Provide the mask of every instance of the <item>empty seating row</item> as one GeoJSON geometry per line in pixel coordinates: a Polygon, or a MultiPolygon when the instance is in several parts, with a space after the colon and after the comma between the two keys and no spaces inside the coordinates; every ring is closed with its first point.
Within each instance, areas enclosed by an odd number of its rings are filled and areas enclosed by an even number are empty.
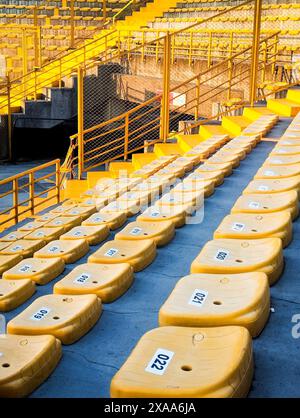
{"type": "MultiPolygon", "coordinates": [[[[155,204],[157,208],[162,208],[160,221],[157,216],[146,219],[150,208],[146,209],[137,221],[130,223],[122,230],[116,234],[114,241],[109,241],[88,258],[88,263],[78,266],[54,286],[54,294],[38,298],[24,311],[8,323],[8,334],[2,342],[1,351],[9,358],[7,347],[17,340],[16,334],[26,340],[29,345],[40,340],[40,350],[52,350],[52,356],[49,355],[49,368],[29,382],[14,379],[13,375],[6,371],[5,383],[0,386],[0,395],[5,396],[22,396],[33,390],[53,370],[61,355],[60,341],[64,344],[70,344],[86,333],[97,321],[101,314],[102,308],[101,301],[108,302],[123,294],[131,284],[133,279],[133,272],[146,267],[155,257],[156,247],[168,243],[173,237],[178,223],[165,218],[163,214],[173,210],[172,201],[164,202],[164,195],[155,204]],[[41,338],[50,333],[53,339],[41,338]],[[138,239],[139,246],[135,245],[138,239]]],[[[130,213],[120,210],[111,212],[108,205],[103,203],[103,196],[113,200],[125,194],[125,202],[131,199],[136,200],[136,195],[128,197],[129,192],[124,190],[124,182],[127,189],[136,188],[131,193],[144,193],[144,186],[150,185],[150,195],[156,187],[161,191],[175,178],[174,173],[182,176],[198,164],[199,158],[205,151],[205,143],[202,143],[200,154],[189,157],[162,157],[140,170],[145,178],[132,175],[131,179],[120,179],[119,191],[116,191],[115,182],[111,179],[103,181],[92,190],[87,191],[78,202],[68,202],[41,216],[12,233],[4,236],[3,245],[25,241],[28,235],[37,234],[51,228],[61,235],[59,240],[51,241],[35,253],[33,258],[26,258],[16,266],[3,273],[3,282],[20,282],[26,275],[43,283],[44,279],[42,272],[48,274],[47,281],[60,273],[64,268],[66,256],[65,246],[70,243],[84,247],[82,252],[76,247],[76,259],[88,251],[88,245],[84,232],[89,225],[78,225],[84,218],[84,223],[103,222],[105,229],[110,222],[113,228],[121,225],[120,214],[124,222],[130,213]],[[101,190],[100,212],[95,212],[95,194],[101,190]],[[155,176],[147,178],[155,170],[155,176]],[[154,178],[154,185],[149,181],[154,178]]],[[[224,142],[224,137],[207,142],[206,153],[224,142]]],[[[186,184],[199,182],[201,177],[194,173],[185,178],[186,184]]],[[[179,184],[175,184],[172,193],[176,194],[176,186],[179,190],[179,195],[192,192],[182,192],[179,184]]],[[[40,352],[31,353],[30,348],[27,354],[39,359],[40,352]]],[[[198,202],[197,198],[188,200],[189,204],[198,202]]],[[[16,350],[13,357],[23,353],[16,350]]],[[[250,144],[254,136],[249,136],[250,144]]],[[[185,204],[183,213],[188,210],[185,204]]],[[[219,179],[212,179],[213,184],[219,179]]],[[[25,355],[24,362],[29,361],[25,355]]],[[[179,212],[176,206],[175,214],[179,212]]],[[[24,279],[31,283],[31,279],[24,279]]],[[[149,202],[147,197],[145,204],[149,202]]]]}

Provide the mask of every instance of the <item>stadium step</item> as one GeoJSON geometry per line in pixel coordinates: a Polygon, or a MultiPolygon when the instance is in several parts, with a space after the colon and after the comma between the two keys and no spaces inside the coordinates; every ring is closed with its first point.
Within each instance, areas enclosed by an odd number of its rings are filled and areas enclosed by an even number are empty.
{"type": "Polygon", "coordinates": [[[100,298],[103,303],[108,303],[112,302],[124,294],[132,284],[134,279],[133,274],[133,270],[130,264],[126,263],[112,264],[83,264],[76,267],[67,275],[61,280],[55,284],[53,290],[55,294],[81,295],[82,294],[95,294],[100,298]]]}
{"type": "Polygon", "coordinates": [[[297,114],[300,110],[300,103],[297,103],[291,100],[285,99],[271,99],[267,100],[267,105],[268,109],[277,114],[288,117],[293,117],[297,115],[297,114]]]}
{"type": "Polygon", "coordinates": [[[266,107],[263,107],[256,106],[252,107],[245,107],[243,110],[243,116],[252,121],[254,121],[258,119],[260,117],[264,115],[270,115],[274,114],[271,110],[266,107]]]}
{"type": "Polygon", "coordinates": [[[294,190],[280,193],[246,194],[239,197],[232,208],[230,213],[254,213],[256,214],[275,213],[283,211],[287,211],[291,216],[292,220],[296,219],[299,215],[298,200],[298,193],[294,190]]]}
{"type": "Polygon", "coordinates": [[[251,336],[246,328],[236,326],[230,327],[200,328],[176,327],[163,327],[151,330],[142,337],[126,361],[113,378],[111,384],[111,398],[136,397],[154,398],[159,397],[171,398],[204,397],[210,398],[223,397],[245,397],[250,389],[253,373],[253,361],[251,336]]]}
{"type": "Polygon", "coordinates": [[[57,277],[63,272],[65,268],[65,264],[63,259],[59,258],[47,259],[32,258],[28,258],[21,261],[17,264],[3,273],[3,279],[10,280],[21,280],[27,278],[36,283],[40,285],[46,284],[57,277]]]}
{"type": "Polygon", "coordinates": [[[292,239],[292,228],[291,215],[287,210],[282,212],[263,214],[230,214],[225,217],[215,231],[213,237],[215,239],[229,238],[232,239],[255,239],[271,237],[279,237],[282,241],[283,248],[289,245],[292,239]]]}
{"type": "Polygon", "coordinates": [[[22,280],[16,280],[18,281],[10,280],[0,280],[0,312],[6,312],[14,309],[19,306],[31,297],[36,291],[34,282],[28,279],[24,279],[22,280]]]}
{"type": "Polygon", "coordinates": [[[155,153],[157,157],[173,155],[183,156],[185,152],[183,148],[181,147],[179,143],[156,143],[154,146],[154,153],[155,153]]]}
{"type": "Polygon", "coordinates": [[[221,126],[233,137],[240,135],[245,128],[246,128],[251,122],[252,121],[244,116],[223,116],[222,119],[222,124],[221,126]]]}
{"type": "Polygon", "coordinates": [[[203,143],[204,139],[201,135],[197,134],[193,134],[189,135],[178,134],[177,136],[176,134],[177,142],[178,144],[183,151],[186,152],[190,151],[193,148],[203,143]]]}
{"type": "Polygon", "coordinates": [[[78,240],[55,240],[47,244],[45,247],[34,253],[34,258],[56,258],[58,257],[64,260],[66,264],[73,263],[81,258],[86,255],[89,250],[89,246],[88,242],[84,239],[78,240]]]}
{"type": "Polygon", "coordinates": [[[88,332],[95,324],[98,320],[102,312],[101,300],[95,295],[64,295],[50,294],[38,298],[22,312],[7,323],[7,331],[9,334],[26,335],[52,335],[57,338],[64,344],[72,344],[88,332]]]}
{"type": "Polygon", "coordinates": [[[256,272],[252,273],[232,274],[194,274],[186,276],[179,280],[168,298],[162,306],[159,312],[159,326],[209,327],[235,325],[246,327],[253,337],[257,337],[265,326],[270,312],[270,301],[269,286],[267,276],[261,272],[256,272]]]}
{"type": "Polygon", "coordinates": [[[138,246],[135,241],[125,240],[108,241],[88,258],[88,263],[112,264],[121,263],[130,263],[135,272],[145,269],[156,257],[156,246],[154,241],[150,239],[145,240],[141,240],[138,246]]]}
{"type": "Polygon", "coordinates": [[[224,136],[229,136],[230,138],[234,137],[225,129],[220,125],[211,125],[207,124],[205,125],[201,125],[199,130],[199,134],[205,139],[208,139],[213,136],[217,135],[224,136]]]}
{"type": "Polygon", "coordinates": [[[282,272],[284,265],[282,249],[282,241],[278,238],[266,238],[262,239],[245,240],[231,239],[220,239],[212,240],[207,242],[191,265],[191,273],[204,273],[223,274],[240,273],[258,271],[266,273],[268,277],[270,285],[274,284],[279,278],[282,272]]]}
{"type": "Polygon", "coordinates": [[[135,170],[141,169],[143,166],[157,159],[157,157],[155,153],[148,153],[144,152],[146,153],[140,153],[132,154],[132,164],[135,170]]]}
{"type": "Polygon", "coordinates": [[[175,232],[175,226],[172,221],[152,222],[144,222],[139,220],[128,224],[119,232],[115,236],[115,240],[129,240],[138,241],[146,239],[153,239],[158,247],[163,246],[167,244],[174,238],[175,232]]]}
{"type": "Polygon", "coordinates": [[[0,372],[0,397],[18,398],[27,396],[46,380],[58,364],[62,354],[60,341],[50,335],[30,336],[2,334],[0,338],[1,365],[0,372]]]}

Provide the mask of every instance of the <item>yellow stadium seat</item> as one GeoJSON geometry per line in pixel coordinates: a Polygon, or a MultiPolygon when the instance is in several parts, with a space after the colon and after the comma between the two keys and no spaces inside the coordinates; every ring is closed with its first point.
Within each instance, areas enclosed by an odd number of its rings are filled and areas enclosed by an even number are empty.
{"type": "Polygon", "coordinates": [[[202,206],[204,198],[204,191],[200,191],[194,192],[191,191],[187,192],[182,192],[181,190],[177,190],[176,194],[172,189],[172,192],[164,194],[156,203],[156,205],[161,206],[193,206],[198,207],[202,206]]]}
{"type": "Polygon", "coordinates": [[[272,166],[265,164],[257,171],[257,172],[255,176],[254,175],[254,179],[275,178],[283,178],[295,176],[300,176],[300,166],[298,165],[275,166],[272,166]]]}
{"type": "Polygon", "coordinates": [[[65,295],[49,294],[38,298],[22,312],[7,323],[7,331],[9,334],[26,335],[44,335],[48,334],[60,339],[63,344],[72,344],[88,332],[95,324],[98,320],[102,312],[102,307],[100,299],[95,295],[65,295]]]}
{"type": "Polygon", "coordinates": [[[76,261],[85,255],[86,255],[89,250],[89,245],[87,241],[83,239],[78,240],[56,240],[49,243],[43,248],[33,254],[35,258],[56,258],[58,257],[63,259],[65,263],[72,263],[76,261]]]}
{"type": "Polygon", "coordinates": [[[127,217],[130,217],[136,214],[140,211],[140,207],[138,203],[135,201],[131,201],[127,200],[123,201],[117,200],[115,201],[108,204],[108,205],[101,209],[100,213],[122,213],[126,214],[127,217]]]}
{"type": "Polygon", "coordinates": [[[52,228],[63,227],[65,232],[66,232],[76,226],[80,225],[82,220],[80,216],[60,216],[46,223],[44,226],[48,228],[52,228]]]}
{"type": "Polygon", "coordinates": [[[300,164],[300,155],[291,155],[285,156],[281,155],[279,156],[271,155],[265,160],[265,164],[268,165],[272,165],[276,166],[287,165],[300,164]]]}
{"type": "Polygon", "coordinates": [[[296,219],[299,213],[298,202],[298,195],[296,191],[292,190],[285,192],[281,193],[269,194],[245,194],[238,198],[231,210],[231,213],[257,213],[261,214],[268,213],[276,213],[284,210],[290,213],[292,220],[296,219]]]}
{"type": "Polygon", "coordinates": [[[174,238],[175,232],[175,226],[173,222],[168,220],[163,222],[145,222],[138,220],[139,221],[132,222],[128,224],[119,232],[115,236],[115,240],[132,240],[138,241],[146,239],[153,239],[158,247],[163,246],[170,242],[174,238]]]}
{"type": "Polygon", "coordinates": [[[69,231],[61,236],[59,240],[74,240],[85,239],[89,245],[95,245],[101,242],[106,239],[110,232],[108,226],[104,225],[98,225],[96,226],[78,226],[73,228],[69,231]]]}
{"type": "Polygon", "coordinates": [[[209,172],[207,173],[221,174],[221,172],[224,176],[228,176],[232,174],[233,168],[231,163],[227,163],[221,164],[215,163],[217,164],[212,163],[208,160],[193,171],[195,172],[193,173],[200,173],[209,172]]]}
{"type": "Polygon", "coordinates": [[[191,174],[184,179],[184,184],[191,183],[196,183],[201,181],[206,182],[213,182],[214,186],[218,186],[222,184],[224,181],[224,173],[221,171],[215,171],[205,170],[203,171],[198,171],[191,174]]]}
{"type": "Polygon", "coordinates": [[[24,238],[29,234],[29,231],[21,231],[15,230],[17,231],[13,231],[6,235],[0,238],[0,242],[6,242],[11,243],[24,238]]]}
{"type": "Polygon", "coordinates": [[[63,204],[59,206],[58,206],[50,211],[49,214],[51,214],[56,215],[56,214],[60,215],[64,215],[64,213],[70,209],[77,207],[77,204],[75,203],[71,203],[67,201],[63,204]]]}
{"type": "Polygon", "coordinates": [[[272,151],[269,155],[269,156],[274,157],[272,156],[291,155],[295,155],[300,154],[300,146],[289,146],[285,147],[281,144],[279,143],[278,145],[274,147],[272,151]]]}
{"type": "Polygon", "coordinates": [[[239,166],[240,162],[240,157],[236,155],[230,155],[230,153],[222,152],[223,151],[218,151],[218,152],[208,159],[206,160],[206,164],[211,164],[209,163],[215,164],[219,164],[230,163],[233,168],[237,168],[239,166]]]}
{"type": "Polygon", "coordinates": [[[54,228],[40,227],[42,228],[37,229],[30,233],[26,236],[26,240],[42,240],[46,242],[47,243],[51,241],[59,238],[64,232],[64,228],[60,227],[54,228]]]}
{"type": "Polygon", "coordinates": [[[135,272],[145,269],[156,257],[156,246],[154,241],[150,239],[140,241],[138,244],[134,241],[117,240],[109,241],[104,244],[88,258],[88,263],[112,264],[121,263],[130,263],[135,272]]]}
{"type": "Polygon", "coordinates": [[[46,259],[32,258],[28,258],[19,262],[19,263],[3,273],[3,279],[12,280],[19,280],[27,278],[34,282],[38,284],[43,285],[54,279],[60,275],[64,271],[65,265],[64,260],[60,258],[46,259]]]}
{"type": "Polygon", "coordinates": [[[123,194],[118,198],[118,201],[123,202],[121,201],[130,202],[128,203],[133,202],[138,206],[142,206],[147,205],[152,201],[159,195],[159,191],[152,191],[147,190],[143,191],[130,191],[123,194]]]}
{"type": "Polygon", "coordinates": [[[130,264],[126,263],[112,264],[83,264],[76,267],[66,276],[61,280],[55,284],[53,290],[55,294],[66,294],[70,295],[91,294],[95,294],[100,298],[103,303],[107,303],[112,302],[118,298],[126,292],[133,282],[133,270],[130,264]]]}
{"type": "Polygon", "coordinates": [[[93,226],[106,225],[112,230],[118,229],[120,227],[126,222],[127,218],[126,213],[124,212],[115,213],[111,212],[103,213],[96,212],[84,221],[82,222],[82,226],[93,226]]]}
{"type": "Polygon", "coordinates": [[[40,227],[46,223],[53,220],[54,219],[60,216],[60,214],[58,213],[51,213],[49,212],[42,215],[37,216],[35,220],[36,223],[41,222],[42,225],[38,226],[40,227]]]}
{"type": "Polygon", "coordinates": [[[283,137],[282,139],[278,141],[278,145],[283,146],[286,148],[289,147],[287,148],[299,147],[300,145],[300,139],[291,138],[287,138],[287,139],[283,137]]]}
{"type": "Polygon", "coordinates": [[[191,273],[211,273],[215,274],[234,273],[241,273],[259,271],[266,273],[268,277],[270,285],[276,282],[280,276],[284,265],[282,249],[282,241],[278,238],[265,238],[263,239],[249,240],[227,239],[218,239],[207,242],[191,265],[191,273]]]}
{"type": "Polygon", "coordinates": [[[85,206],[77,206],[66,211],[64,214],[65,217],[76,217],[80,216],[82,220],[84,220],[88,218],[90,216],[97,211],[96,208],[97,207],[91,206],[93,207],[85,206]]]}
{"type": "Polygon", "coordinates": [[[35,283],[28,279],[23,279],[25,280],[20,280],[16,281],[12,280],[0,280],[0,311],[4,312],[9,311],[14,309],[23,303],[32,296],[35,292],[35,283]]]}
{"type": "Polygon", "coordinates": [[[286,178],[279,179],[259,179],[251,181],[245,189],[244,188],[243,194],[262,194],[275,193],[279,193],[291,190],[295,190],[299,194],[300,180],[300,176],[295,176],[286,178]]]}
{"type": "Polygon", "coordinates": [[[231,274],[193,274],[185,277],[178,281],[174,289],[159,311],[159,326],[209,327],[233,325],[245,326],[253,337],[258,336],[264,327],[269,316],[270,308],[270,301],[269,286],[267,276],[261,272],[252,272],[254,273],[231,274]]]}
{"type": "Polygon", "coordinates": [[[277,237],[281,239],[283,247],[286,247],[292,241],[292,227],[291,216],[288,211],[282,211],[282,212],[259,214],[241,213],[231,214],[226,216],[217,228],[213,235],[214,239],[224,238],[241,239],[254,239],[272,237],[277,237]]]}
{"type": "Polygon", "coordinates": [[[195,194],[196,201],[201,200],[200,198],[198,199],[197,195],[200,194],[201,196],[210,197],[214,192],[214,187],[215,181],[212,179],[203,179],[191,181],[187,181],[184,179],[181,183],[177,184],[171,192],[170,195],[181,195],[183,199],[188,196],[192,196],[192,194],[195,194]]]}
{"type": "Polygon", "coordinates": [[[20,255],[4,255],[0,254],[0,275],[1,275],[6,271],[17,264],[22,260],[22,256],[20,255]]]}
{"type": "Polygon", "coordinates": [[[111,398],[135,397],[156,398],[212,398],[245,397],[250,389],[253,373],[253,360],[251,336],[246,328],[234,326],[226,327],[204,328],[174,327],[163,327],[151,330],[142,337],[126,361],[113,378],[111,384],[111,398]]]}
{"type": "Polygon", "coordinates": [[[60,341],[49,335],[34,336],[12,335],[7,334],[0,336],[1,367],[0,372],[0,397],[18,398],[27,396],[46,380],[55,368],[59,361],[62,354],[60,341]]]}
{"type": "Polygon", "coordinates": [[[28,222],[28,223],[24,225],[19,227],[18,230],[19,231],[27,231],[31,232],[37,229],[46,224],[47,221],[31,221],[33,222],[28,222]]]}
{"type": "Polygon", "coordinates": [[[182,227],[186,222],[187,214],[189,210],[188,206],[159,206],[153,205],[146,209],[142,214],[137,217],[137,221],[148,222],[163,222],[167,220],[173,222],[176,228],[182,227]]]}
{"type": "Polygon", "coordinates": [[[25,258],[31,257],[35,251],[37,251],[46,245],[45,241],[41,240],[37,240],[37,241],[22,239],[14,242],[6,248],[5,249],[1,249],[0,253],[4,255],[19,255],[25,258]]]}

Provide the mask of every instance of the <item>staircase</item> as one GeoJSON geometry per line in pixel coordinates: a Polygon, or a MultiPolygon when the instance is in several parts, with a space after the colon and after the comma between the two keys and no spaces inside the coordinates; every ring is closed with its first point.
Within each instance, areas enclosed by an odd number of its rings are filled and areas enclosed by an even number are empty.
{"type": "Polygon", "coordinates": [[[300,110],[300,89],[289,89],[286,98],[276,99],[271,99],[267,100],[267,108],[274,113],[279,115],[289,117],[295,117],[300,110]]]}

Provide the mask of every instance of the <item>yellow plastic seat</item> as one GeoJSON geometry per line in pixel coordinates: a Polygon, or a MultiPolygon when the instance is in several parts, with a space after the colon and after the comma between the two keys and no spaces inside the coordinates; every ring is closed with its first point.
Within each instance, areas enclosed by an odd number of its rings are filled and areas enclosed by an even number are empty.
{"type": "Polygon", "coordinates": [[[56,240],[49,243],[43,248],[33,254],[35,258],[56,258],[58,257],[63,259],[65,263],[73,263],[79,259],[86,255],[89,250],[89,245],[87,241],[83,239],[78,240],[56,240]]]}
{"type": "Polygon", "coordinates": [[[159,206],[153,205],[146,209],[142,214],[137,217],[137,221],[148,222],[163,222],[167,220],[173,222],[176,228],[182,227],[186,222],[187,215],[189,211],[188,206],[159,206]]]}
{"type": "Polygon", "coordinates": [[[18,230],[19,231],[27,231],[31,232],[35,230],[36,229],[40,228],[44,225],[45,225],[47,221],[31,221],[33,222],[29,222],[24,225],[19,227],[18,230]]]}
{"type": "Polygon", "coordinates": [[[112,213],[114,212],[108,213],[110,212],[104,213],[96,212],[84,221],[82,222],[82,226],[93,226],[106,225],[110,228],[108,229],[114,230],[119,228],[126,222],[127,218],[126,213],[122,212],[112,213]]]}
{"type": "Polygon", "coordinates": [[[66,232],[76,226],[80,225],[82,221],[81,216],[60,216],[48,222],[44,225],[44,227],[51,228],[55,228],[60,227],[64,228],[65,233],[66,232]]]}
{"type": "Polygon", "coordinates": [[[27,231],[21,231],[15,230],[17,231],[13,231],[6,235],[0,238],[0,242],[2,243],[3,242],[11,243],[24,238],[31,232],[27,231]]]}
{"type": "MultiPolygon", "coordinates": [[[[185,178],[181,183],[177,184],[171,192],[170,195],[181,195],[184,200],[188,196],[192,196],[194,193],[197,202],[202,200],[202,196],[207,197],[211,196],[214,192],[214,187],[215,181],[212,179],[204,179],[202,178],[197,180],[192,181],[188,181],[187,182],[185,178]],[[200,195],[200,197],[197,196],[200,195]]],[[[200,173],[195,173],[198,174],[200,173]]]]}
{"type": "Polygon", "coordinates": [[[259,169],[254,177],[254,179],[275,178],[283,178],[295,176],[300,176],[300,165],[296,165],[276,166],[272,166],[265,164],[259,169]]]}
{"type": "Polygon", "coordinates": [[[240,164],[240,157],[235,155],[232,155],[229,153],[218,151],[218,152],[208,159],[206,160],[206,164],[211,164],[209,163],[218,164],[230,163],[233,168],[237,168],[240,164]]]}
{"type": "Polygon", "coordinates": [[[0,254],[0,275],[1,275],[6,271],[17,264],[21,261],[23,257],[20,255],[4,255],[0,254]]]}
{"type": "Polygon", "coordinates": [[[224,181],[224,173],[221,171],[214,171],[206,170],[208,171],[203,171],[195,172],[191,174],[184,179],[184,183],[196,183],[202,180],[204,182],[208,181],[212,181],[214,185],[214,186],[218,186],[222,184],[224,181]]]}
{"type": "Polygon", "coordinates": [[[175,226],[172,221],[152,222],[145,222],[137,220],[139,221],[132,222],[128,224],[119,232],[115,236],[115,240],[132,240],[138,241],[146,239],[153,239],[158,247],[163,246],[170,242],[174,238],[175,232],[175,226]]]}
{"type": "Polygon", "coordinates": [[[253,273],[231,274],[194,274],[186,276],[179,280],[172,292],[160,309],[159,314],[159,326],[207,327],[224,326],[236,325],[246,327],[253,337],[258,336],[264,327],[268,319],[270,310],[270,296],[268,278],[263,272],[254,272],[253,273]]]}
{"type": "Polygon", "coordinates": [[[61,280],[55,284],[53,290],[55,294],[66,294],[70,295],[91,294],[95,294],[100,298],[103,303],[107,303],[112,302],[118,298],[126,292],[133,282],[134,278],[133,274],[133,270],[130,264],[126,263],[114,264],[83,264],[76,267],[66,276],[61,280]]]}
{"type": "Polygon", "coordinates": [[[275,156],[276,155],[271,155],[265,160],[265,164],[275,166],[287,165],[296,164],[300,164],[300,155],[296,154],[298,155],[291,155],[285,156],[281,155],[275,156]]]}
{"type": "Polygon", "coordinates": [[[102,312],[102,307],[100,299],[95,295],[65,295],[49,294],[38,298],[21,313],[8,322],[7,327],[8,334],[27,335],[43,335],[47,334],[52,335],[57,338],[64,344],[72,344],[88,332],[95,324],[98,320],[102,312]]]}
{"type": "Polygon", "coordinates": [[[243,191],[243,194],[258,194],[279,193],[292,190],[298,191],[296,192],[299,193],[300,183],[300,176],[294,176],[289,178],[277,179],[259,179],[251,181],[248,185],[243,191]]]}
{"type": "Polygon", "coordinates": [[[42,240],[46,242],[47,243],[53,240],[55,240],[59,238],[64,232],[64,228],[60,227],[54,228],[40,227],[42,228],[37,229],[30,233],[26,236],[26,240],[42,240]]]}
{"type": "MultiPolygon", "coordinates": [[[[56,218],[60,216],[60,214],[58,213],[53,213],[47,212],[49,213],[46,213],[37,217],[35,220],[36,223],[41,222],[43,226],[46,223],[51,221],[56,218]]],[[[41,225],[40,226],[41,228],[41,225]]]]}
{"type": "Polygon", "coordinates": [[[156,257],[156,246],[154,241],[150,239],[139,241],[138,246],[135,241],[123,240],[119,240],[109,241],[104,244],[88,258],[88,263],[112,264],[121,263],[129,263],[133,268],[135,272],[145,269],[156,257]]]}
{"type": "Polygon", "coordinates": [[[281,146],[287,148],[299,147],[300,145],[300,139],[297,139],[287,138],[284,137],[278,141],[277,146],[281,146]]]}
{"type": "Polygon", "coordinates": [[[158,176],[171,175],[177,178],[183,177],[185,173],[185,171],[184,167],[180,166],[177,166],[175,162],[168,165],[155,173],[158,176]]]}
{"type": "Polygon", "coordinates": [[[124,364],[112,379],[110,392],[112,398],[134,397],[159,398],[210,398],[245,397],[250,389],[253,373],[253,360],[251,336],[245,327],[229,326],[227,327],[201,328],[177,327],[163,327],[151,330],[142,337],[124,364]]]}
{"type": "Polygon", "coordinates": [[[12,280],[0,280],[0,311],[4,312],[12,310],[19,306],[31,297],[35,292],[35,283],[28,279],[23,279],[25,280],[20,280],[16,281],[12,280]]]}
{"type": "Polygon", "coordinates": [[[0,397],[18,398],[27,396],[46,380],[55,368],[59,361],[62,355],[61,348],[61,342],[52,336],[48,335],[34,336],[30,336],[2,334],[0,337],[0,346],[1,358],[0,363],[2,366],[0,369],[0,397]]]}
{"type": "Polygon", "coordinates": [[[110,232],[108,226],[104,225],[99,225],[97,226],[78,226],[73,228],[69,231],[61,236],[59,240],[74,240],[85,239],[89,245],[95,245],[101,242],[107,238],[110,232]]]}
{"type": "Polygon", "coordinates": [[[232,239],[219,239],[208,241],[204,246],[191,265],[191,273],[207,273],[218,274],[243,273],[256,271],[260,271],[266,273],[268,277],[270,285],[275,283],[279,278],[282,272],[284,264],[282,248],[282,241],[278,238],[265,238],[263,239],[244,240],[232,239]]]}
{"type": "Polygon", "coordinates": [[[156,203],[156,205],[161,206],[192,206],[199,207],[203,205],[204,197],[204,191],[197,191],[195,192],[191,191],[183,192],[177,189],[177,194],[173,189],[172,192],[164,194],[156,203]]]}
{"type": "Polygon", "coordinates": [[[76,217],[80,216],[82,220],[84,220],[88,218],[90,216],[97,211],[96,207],[92,206],[77,206],[73,208],[71,208],[65,212],[64,211],[64,216],[67,217],[71,217],[75,216],[76,217]]]}
{"type": "Polygon", "coordinates": [[[218,159],[217,162],[213,162],[209,158],[205,163],[196,169],[195,172],[212,171],[223,172],[225,176],[229,176],[231,175],[233,170],[233,166],[231,162],[223,162],[218,159]]]}
{"type": "Polygon", "coordinates": [[[64,216],[64,213],[70,209],[73,208],[77,207],[77,204],[75,203],[71,203],[67,201],[65,204],[60,204],[62,205],[58,206],[50,211],[49,213],[54,215],[57,214],[61,216],[64,216]]]}
{"type": "Polygon", "coordinates": [[[138,203],[135,201],[131,201],[127,200],[123,201],[117,200],[115,201],[110,203],[102,209],[101,209],[100,213],[125,213],[126,217],[130,217],[136,214],[140,211],[140,207],[138,203]]]}
{"type": "Polygon", "coordinates": [[[10,280],[21,280],[27,278],[34,282],[38,284],[43,285],[49,282],[57,277],[64,271],[65,265],[64,260],[61,258],[46,259],[32,258],[28,258],[20,262],[8,270],[3,274],[3,279],[10,280]]]}
{"type": "Polygon", "coordinates": [[[6,248],[1,250],[1,254],[8,255],[19,255],[23,257],[24,258],[32,257],[33,253],[45,246],[45,241],[41,240],[35,240],[37,241],[23,239],[13,243],[6,248]]]}
{"type": "Polygon", "coordinates": [[[123,201],[131,203],[132,202],[137,206],[142,206],[147,205],[156,199],[159,194],[159,192],[144,190],[146,191],[130,191],[125,193],[118,198],[118,201],[122,202],[123,201]]]}
{"type": "Polygon", "coordinates": [[[274,147],[272,151],[269,155],[271,157],[281,156],[290,155],[295,155],[300,154],[300,146],[292,146],[285,147],[281,144],[280,143],[274,147]]]}
{"type": "Polygon", "coordinates": [[[292,225],[291,216],[288,211],[284,211],[280,212],[263,214],[252,214],[240,213],[227,215],[220,224],[213,235],[214,239],[224,238],[241,239],[255,239],[271,237],[277,237],[281,239],[283,247],[286,247],[292,241],[292,225]]]}
{"type": "Polygon", "coordinates": [[[299,213],[298,202],[298,195],[296,191],[293,190],[281,193],[252,194],[245,194],[238,198],[231,210],[231,213],[258,213],[262,214],[267,213],[273,213],[279,212],[284,210],[290,213],[292,220],[296,219],[299,213]]]}

